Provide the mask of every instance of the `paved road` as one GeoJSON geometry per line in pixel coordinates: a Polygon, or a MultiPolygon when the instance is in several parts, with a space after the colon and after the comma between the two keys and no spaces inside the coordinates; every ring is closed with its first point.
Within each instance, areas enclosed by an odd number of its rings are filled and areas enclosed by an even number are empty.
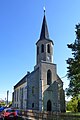
{"type": "MultiPolygon", "coordinates": [[[[17,120],[32,120],[30,119],[24,118],[18,117],[17,120]]],[[[1,117],[0,120],[3,120],[1,117]]],[[[13,120],[15,119],[11,119],[9,120],[13,120]]]]}
{"type": "MultiPolygon", "coordinates": [[[[16,120],[32,120],[25,117],[21,117],[20,115],[16,120]]],[[[14,118],[11,118],[10,120],[14,120],[14,118]]],[[[2,118],[0,118],[0,120],[4,120],[2,118]]],[[[1,116],[0,116],[1,117],[1,116]]]]}
{"type": "Polygon", "coordinates": [[[19,117],[19,120],[33,120],[28,118],[24,116],[22,116],[24,117],[19,117]]]}
{"type": "MultiPolygon", "coordinates": [[[[24,116],[20,116],[16,119],[19,120],[33,120],[24,116]]],[[[2,120],[1,117],[1,111],[0,114],[0,120],[2,120]]],[[[10,119],[13,120],[15,119],[10,119]]]]}

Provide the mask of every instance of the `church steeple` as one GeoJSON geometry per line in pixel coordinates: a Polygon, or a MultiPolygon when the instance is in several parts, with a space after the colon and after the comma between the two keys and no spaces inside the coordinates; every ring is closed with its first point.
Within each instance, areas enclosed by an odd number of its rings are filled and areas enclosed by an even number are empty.
{"type": "Polygon", "coordinates": [[[51,63],[53,62],[53,45],[54,45],[52,40],[49,38],[49,34],[46,20],[45,14],[45,10],[44,9],[44,13],[42,25],[40,36],[40,37],[36,44],[37,48],[36,54],[37,52],[36,56],[37,60],[36,58],[36,63],[37,65],[41,62],[43,61],[51,63]]]}
{"type": "Polygon", "coordinates": [[[40,40],[45,39],[49,39],[49,34],[47,24],[45,14],[45,8],[44,10],[44,14],[42,26],[40,37],[40,40]]]}

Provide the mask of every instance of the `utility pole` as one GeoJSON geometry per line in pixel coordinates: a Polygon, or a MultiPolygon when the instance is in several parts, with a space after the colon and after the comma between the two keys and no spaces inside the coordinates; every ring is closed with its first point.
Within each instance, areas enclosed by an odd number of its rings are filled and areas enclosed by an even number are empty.
{"type": "Polygon", "coordinates": [[[8,106],[8,102],[9,90],[7,90],[7,104],[8,106]]]}

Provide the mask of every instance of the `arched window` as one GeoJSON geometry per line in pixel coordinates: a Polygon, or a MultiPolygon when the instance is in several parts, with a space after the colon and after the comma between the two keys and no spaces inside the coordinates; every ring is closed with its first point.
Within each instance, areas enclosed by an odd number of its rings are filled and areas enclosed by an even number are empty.
{"type": "Polygon", "coordinates": [[[47,73],[47,85],[50,85],[52,81],[52,74],[50,70],[48,70],[47,73]]]}
{"type": "Polygon", "coordinates": [[[44,51],[44,44],[42,44],[41,47],[41,53],[45,52],[44,51]]]}
{"type": "Polygon", "coordinates": [[[32,108],[34,108],[34,103],[32,103],[32,108]]]}
{"type": "Polygon", "coordinates": [[[34,86],[32,86],[32,93],[34,96],[34,86]]]}
{"type": "Polygon", "coordinates": [[[47,52],[50,53],[50,44],[48,44],[47,47],[47,52]]]}
{"type": "Polygon", "coordinates": [[[39,46],[37,46],[37,56],[39,53],[39,46]]]}
{"type": "Polygon", "coordinates": [[[49,99],[47,102],[47,111],[51,111],[52,109],[51,101],[49,99]]]}

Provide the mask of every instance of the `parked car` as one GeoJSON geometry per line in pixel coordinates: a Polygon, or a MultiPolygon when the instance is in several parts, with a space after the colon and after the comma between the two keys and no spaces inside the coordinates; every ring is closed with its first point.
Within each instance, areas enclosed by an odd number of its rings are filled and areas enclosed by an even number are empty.
{"type": "Polygon", "coordinates": [[[0,112],[1,112],[7,107],[0,107],[0,112]]]}
{"type": "Polygon", "coordinates": [[[1,115],[1,118],[4,120],[11,120],[9,119],[13,120],[11,119],[16,120],[17,120],[18,116],[17,112],[16,111],[16,110],[10,108],[6,108],[6,110],[5,108],[1,115]]]}

